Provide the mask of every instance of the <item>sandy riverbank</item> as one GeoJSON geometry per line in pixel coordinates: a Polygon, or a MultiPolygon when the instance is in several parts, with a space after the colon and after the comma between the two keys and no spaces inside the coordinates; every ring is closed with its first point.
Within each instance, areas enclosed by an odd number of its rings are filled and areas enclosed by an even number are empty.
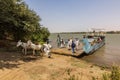
{"type": "MultiPolygon", "coordinates": [[[[46,56],[41,57],[39,56],[34,56],[30,55],[24,56],[19,52],[6,52],[4,51],[0,52],[0,80],[69,80],[70,78],[74,78],[76,80],[92,80],[93,76],[95,78],[97,78],[97,80],[101,80],[101,77],[103,73],[107,72],[109,71],[103,70],[99,67],[96,66],[92,64],[76,58],[75,57],[63,55],[55,54],[54,53],[58,51],[59,53],[59,48],[58,50],[52,50],[52,56],[51,58],[47,58],[46,56]]],[[[63,50],[60,49],[61,51],[65,52],[63,48],[63,50]]]]}

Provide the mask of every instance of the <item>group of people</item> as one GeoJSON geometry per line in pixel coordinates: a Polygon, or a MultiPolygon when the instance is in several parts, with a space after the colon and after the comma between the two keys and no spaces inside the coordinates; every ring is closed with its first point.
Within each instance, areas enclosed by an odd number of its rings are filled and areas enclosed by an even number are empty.
{"type": "Polygon", "coordinates": [[[58,33],[57,38],[57,47],[60,48],[67,47],[69,49],[67,50],[72,50],[73,55],[74,54],[76,49],[77,51],[80,43],[80,42],[78,38],[75,39],[71,38],[65,41],[64,42],[63,37],[62,39],[58,33]]]}

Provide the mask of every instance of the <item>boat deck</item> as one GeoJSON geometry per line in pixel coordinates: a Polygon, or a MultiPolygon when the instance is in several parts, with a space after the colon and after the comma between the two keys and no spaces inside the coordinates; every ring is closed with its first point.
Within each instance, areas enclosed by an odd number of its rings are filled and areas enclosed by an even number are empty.
{"type": "Polygon", "coordinates": [[[81,49],[75,50],[75,52],[76,53],[72,54],[72,51],[67,49],[68,48],[55,48],[50,51],[54,54],[57,54],[67,56],[72,56],[76,57],[80,56],[83,52],[83,50],[81,49]]]}

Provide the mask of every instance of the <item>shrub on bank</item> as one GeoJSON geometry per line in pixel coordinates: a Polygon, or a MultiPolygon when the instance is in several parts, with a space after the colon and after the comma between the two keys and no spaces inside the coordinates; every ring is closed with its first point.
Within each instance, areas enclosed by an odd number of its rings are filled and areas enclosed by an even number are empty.
{"type": "Polygon", "coordinates": [[[103,80],[120,80],[120,67],[116,66],[112,66],[111,71],[111,73],[109,74],[105,73],[104,75],[103,73],[103,78],[102,76],[103,80]]]}

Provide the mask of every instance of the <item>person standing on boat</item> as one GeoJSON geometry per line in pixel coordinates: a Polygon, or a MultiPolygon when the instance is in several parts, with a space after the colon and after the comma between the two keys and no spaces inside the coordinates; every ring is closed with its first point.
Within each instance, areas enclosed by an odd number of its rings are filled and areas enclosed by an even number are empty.
{"type": "Polygon", "coordinates": [[[91,46],[89,42],[87,37],[84,35],[83,37],[83,41],[84,47],[83,45],[83,50],[88,53],[91,49],[91,46]]]}
{"type": "Polygon", "coordinates": [[[61,38],[59,34],[57,36],[57,47],[60,47],[61,43],[61,38]]]}
{"type": "Polygon", "coordinates": [[[75,52],[75,49],[76,45],[74,41],[72,40],[71,48],[72,50],[72,54],[76,53],[75,52]]]}

